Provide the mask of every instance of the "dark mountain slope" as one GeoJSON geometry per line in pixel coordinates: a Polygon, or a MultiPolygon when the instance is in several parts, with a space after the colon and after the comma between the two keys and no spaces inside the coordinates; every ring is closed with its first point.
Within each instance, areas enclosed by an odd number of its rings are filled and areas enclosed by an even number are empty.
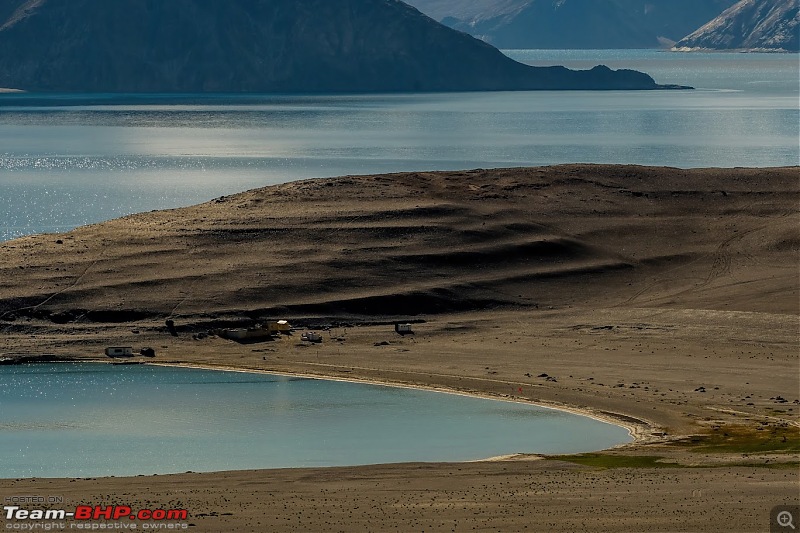
{"type": "Polygon", "coordinates": [[[422,11],[454,28],[481,38],[500,48],[536,48],[540,49],[567,48],[607,49],[612,48],[657,48],[674,42],[734,4],[734,0],[499,0],[407,0],[422,11]]]}
{"type": "Polygon", "coordinates": [[[679,42],[675,49],[708,49],[721,50],[732,49],[800,51],[800,0],[742,0],[719,16],[679,42]]]}
{"type": "Polygon", "coordinates": [[[553,89],[643,89],[658,88],[648,75],[632,71],[613,72],[604,68],[578,72],[560,68],[537,69],[514,62],[489,45],[441,25],[398,0],[113,0],[14,0],[3,2],[5,19],[0,19],[0,86],[37,91],[90,92],[341,92],[553,89]]]}

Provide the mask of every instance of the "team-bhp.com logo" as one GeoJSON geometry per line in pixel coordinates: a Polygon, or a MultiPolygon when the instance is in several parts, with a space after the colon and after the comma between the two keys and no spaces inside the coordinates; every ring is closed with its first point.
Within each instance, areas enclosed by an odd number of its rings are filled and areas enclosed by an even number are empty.
{"type": "Polygon", "coordinates": [[[144,522],[140,524],[141,529],[163,529],[168,522],[172,526],[167,529],[186,529],[188,524],[179,522],[188,519],[188,511],[184,509],[147,509],[135,510],[128,506],[91,506],[79,505],[74,510],[60,509],[27,509],[17,505],[5,505],[3,508],[6,521],[6,529],[19,530],[34,529],[23,526],[20,522],[40,521],[53,524],[55,529],[138,529],[133,521],[144,522]],[[68,520],[72,523],[58,523],[68,520]]]}

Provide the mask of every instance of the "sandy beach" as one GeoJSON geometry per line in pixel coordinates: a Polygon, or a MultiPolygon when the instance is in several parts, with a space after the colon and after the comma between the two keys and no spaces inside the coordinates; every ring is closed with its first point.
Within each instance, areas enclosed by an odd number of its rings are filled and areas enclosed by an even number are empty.
{"type": "Polygon", "coordinates": [[[768,531],[771,507],[798,503],[800,482],[800,171],[797,167],[765,169],[696,169],[567,164],[555,167],[345,177],[295,182],[224,197],[193,207],[134,215],[56,235],[36,235],[0,244],[0,358],[102,359],[105,346],[154,347],[157,363],[278,372],[438,389],[539,403],[617,422],[633,431],[635,443],[601,453],[574,457],[515,456],[501,460],[456,464],[410,464],[72,480],[0,480],[0,494],[63,494],[71,503],[187,507],[194,531],[730,531],[768,531]],[[241,327],[282,317],[298,328],[294,336],[242,345],[213,334],[218,328],[241,327]],[[308,329],[323,333],[322,344],[300,342],[299,333],[308,329]],[[400,336],[392,329],[395,322],[412,322],[414,335],[400,336]],[[169,333],[164,321],[173,320],[176,336],[169,333]]]}

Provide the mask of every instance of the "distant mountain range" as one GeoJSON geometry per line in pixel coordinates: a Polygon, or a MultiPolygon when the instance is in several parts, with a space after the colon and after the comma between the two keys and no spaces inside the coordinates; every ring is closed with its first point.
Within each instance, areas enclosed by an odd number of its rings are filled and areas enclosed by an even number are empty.
{"type": "Polygon", "coordinates": [[[800,51],[800,0],[742,0],[676,44],[675,49],[701,49],[724,50],[736,49],[749,50],[765,50],[800,51]]]}
{"type": "Polygon", "coordinates": [[[437,23],[398,0],[0,0],[0,87],[49,92],[289,92],[293,93],[566,89],[652,89],[660,87],[646,74],[628,70],[613,71],[602,66],[588,71],[573,71],[560,67],[536,68],[516,63],[488,44],[437,23]]]}
{"type": "Polygon", "coordinates": [[[503,49],[563,49],[662,48],[669,47],[734,4],[738,0],[405,0],[421,11],[451,27],[468,33],[503,49]]]}

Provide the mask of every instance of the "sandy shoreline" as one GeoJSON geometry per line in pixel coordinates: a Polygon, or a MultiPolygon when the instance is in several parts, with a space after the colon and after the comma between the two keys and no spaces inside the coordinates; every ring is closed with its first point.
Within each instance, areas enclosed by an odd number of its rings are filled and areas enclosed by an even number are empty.
{"type": "MultiPolygon", "coordinates": [[[[563,411],[621,427],[627,430],[634,442],[630,444],[645,442],[646,431],[654,429],[648,424],[640,419],[635,424],[632,416],[616,417],[609,413],[600,413],[587,409],[581,409],[565,405],[558,405],[553,403],[537,402],[521,398],[500,397],[478,392],[469,393],[452,389],[432,386],[400,384],[372,379],[362,379],[355,377],[334,377],[319,374],[242,369],[235,367],[217,366],[186,363],[165,364],[161,363],[145,363],[162,366],[166,366],[235,372],[279,375],[290,377],[297,377],[374,385],[399,388],[424,390],[446,394],[481,398],[491,400],[533,405],[547,409],[563,411]]],[[[621,444],[615,447],[621,447],[629,444],[621,444]]],[[[514,454],[507,457],[514,457],[521,454],[514,454]]]]}
{"type": "Polygon", "coordinates": [[[741,531],[766,531],[772,505],[798,503],[800,464],[800,276],[800,169],[679,169],[568,164],[558,167],[352,177],[297,182],[221,198],[200,206],[131,216],[60,235],[31,236],[0,244],[0,357],[45,354],[82,361],[98,360],[105,346],[153,346],[157,363],[271,373],[431,389],[565,409],[630,428],[635,442],[585,457],[517,456],[473,463],[374,465],[361,467],[234,472],[78,480],[0,480],[0,495],[52,490],[80,503],[186,505],[197,531],[525,530],[554,531],[728,531],[731,522],[741,531]],[[291,338],[241,345],[207,333],[217,328],[250,325],[266,318],[288,318],[298,327],[324,332],[324,343],[313,346],[291,338]],[[394,321],[414,321],[414,336],[398,336],[390,326],[394,321]],[[175,321],[174,336],[166,330],[165,318],[175,321]]]}

